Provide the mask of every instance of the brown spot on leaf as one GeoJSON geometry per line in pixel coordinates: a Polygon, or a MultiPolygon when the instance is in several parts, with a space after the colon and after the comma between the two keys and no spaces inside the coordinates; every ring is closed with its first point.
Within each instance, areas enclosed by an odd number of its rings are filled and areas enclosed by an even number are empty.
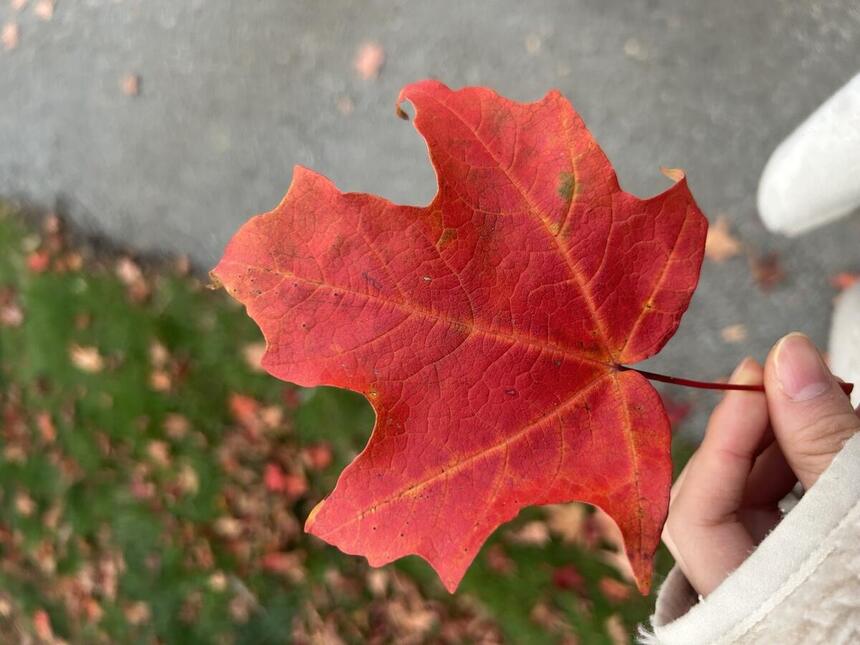
{"type": "Polygon", "coordinates": [[[564,202],[569,204],[572,200],[576,189],[576,182],[573,173],[569,172],[563,172],[559,174],[557,192],[559,196],[564,202]]]}

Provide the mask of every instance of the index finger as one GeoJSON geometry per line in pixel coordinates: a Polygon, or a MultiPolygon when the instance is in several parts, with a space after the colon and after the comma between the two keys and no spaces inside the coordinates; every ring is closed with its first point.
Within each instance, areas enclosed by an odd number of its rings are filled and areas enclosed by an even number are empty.
{"type": "MultiPolygon", "coordinates": [[[[767,433],[769,423],[766,396],[761,392],[729,391],[710,418],[704,439],[696,454],[696,465],[685,478],[683,494],[690,505],[689,510],[703,524],[715,524],[734,514],[741,505],[746,489],[747,479],[751,471],[761,444],[767,433]]],[[[760,384],[763,378],[763,370],[753,359],[747,358],[737,367],[731,382],[745,384],[760,384]]]]}

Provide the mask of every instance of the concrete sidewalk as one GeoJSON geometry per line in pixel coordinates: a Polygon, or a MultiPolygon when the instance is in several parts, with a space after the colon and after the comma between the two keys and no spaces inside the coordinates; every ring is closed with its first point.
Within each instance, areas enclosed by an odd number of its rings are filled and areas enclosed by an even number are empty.
{"type": "Polygon", "coordinates": [[[289,185],[293,163],[308,165],[331,177],[342,189],[375,192],[400,202],[425,203],[434,193],[434,177],[420,136],[393,115],[393,101],[401,84],[432,75],[453,86],[484,83],[517,100],[534,100],[556,86],[570,98],[613,161],[625,188],[645,196],[666,187],[659,165],[685,168],[699,203],[711,217],[725,212],[749,250],[779,253],[787,278],[768,293],[759,291],[744,258],[705,266],[701,287],[679,333],[653,367],[708,379],[726,374],[745,353],[762,355],[779,334],[798,327],[824,342],[833,296],[827,277],[838,271],[860,269],[860,220],[856,216],[796,241],[769,236],[756,218],[754,197],[759,174],[771,150],[809,111],[855,73],[860,65],[860,6],[853,0],[810,3],[688,0],[540,2],[315,2],[199,0],[60,0],[50,21],[36,15],[33,0],[17,13],[3,0],[0,21],[19,24],[19,45],[0,54],[0,195],[17,196],[44,207],[57,206],[80,225],[136,249],[187,253],[203,269],[215,263],[227,239],[249,215],[273,208],[289,185]],[[379,41],[388,56],[378,81],[360,79],[351,67],[357,47],[365,40],[379,41]],[[727,345],[719,330],[734,323],[747,326],[747,340],[727,345]],[[140,95],[128,95],[120,85],[127,75],[140,75],[140,95]]]}

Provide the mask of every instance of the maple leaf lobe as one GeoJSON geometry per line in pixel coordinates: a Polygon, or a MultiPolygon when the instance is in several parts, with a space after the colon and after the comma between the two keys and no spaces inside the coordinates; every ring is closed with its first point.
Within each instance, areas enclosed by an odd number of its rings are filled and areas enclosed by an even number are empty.
{"type": "Polygon", "coordinates": [[[426,207],[400,206],[370,194],[342,193],[321,175],[297,166],[289,192],[275,211],[250,219],[232,239],[214,273],[261,327],[268,343],[262,366],[275,376],[303,385],[333,385],[365,393],[377,414],[367,448],[344,470],[333,493],[309,516],[306,529],[349,553],[365,555],[374,566],[408,554],[419,554],[435,568],[447,588],[453,591],[488,534],[528,505],[580,500],[602,507],[619,525],[640,589],[648,589],[652,561],[668,505],[671,472],[669,423],[657,393],[640,374],[616,369],[655,354],[675,331],[697,283],[707,225],[681,175],[667,192],[642,200],[621,190],[609,162],[566,99],[554,90],[535,103],[519,105],[483,88],[450,89],[434,80],[405,86],[397,102],[410,101],[415,109],[414,124],[426,141],[439,186],[434,200],[426,207]]]}

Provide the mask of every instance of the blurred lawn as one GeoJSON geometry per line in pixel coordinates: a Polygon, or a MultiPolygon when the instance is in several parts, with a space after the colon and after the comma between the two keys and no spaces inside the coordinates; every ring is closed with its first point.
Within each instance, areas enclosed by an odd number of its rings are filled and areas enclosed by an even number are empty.
{"type": "MultiPolygon", "coordinates": [[[[0,207],[0,412],[3,418],[0,451],[0,642],[45,641],[79,643],[478,643],[626,643],[652,607],[616,570],[605,524],[582,505],[528,510],[495,534],[470,570],[456,596],[446,594],[428,565],[413,557],[377,571],[301,532],[309,510],[333,487],[338,473],[368,439],[373,413],[361,396],[331,389],[303,390],[273,379],[253,367],[262,340],[254,325],[223,292],[207,290],[172,263],[143,273],[130,259],[68,248],[56,219],[48,219],[39,230],[25,226],[9,207],[0,207]]],[[[671,559],[661,551],[656,581],[664,576],[671,559]]]]}

